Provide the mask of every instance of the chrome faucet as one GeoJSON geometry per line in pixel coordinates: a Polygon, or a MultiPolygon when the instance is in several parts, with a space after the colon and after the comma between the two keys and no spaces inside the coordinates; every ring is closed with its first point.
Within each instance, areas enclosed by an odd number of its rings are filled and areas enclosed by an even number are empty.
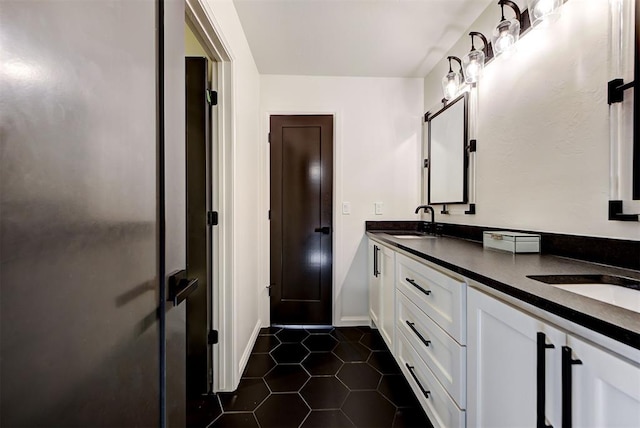
{"type": "Polygon", "coordinates": [[[430,224],[429,228],[431,233],[435,233],[435,221],[434,216],[435,218],[433,206],[432,207],[428,205],[421,205],[416,208],[415,213],[416,214],[418,214],[421,209],[423,209],[425,213],[430,212],[431,216],[430,224]]]}

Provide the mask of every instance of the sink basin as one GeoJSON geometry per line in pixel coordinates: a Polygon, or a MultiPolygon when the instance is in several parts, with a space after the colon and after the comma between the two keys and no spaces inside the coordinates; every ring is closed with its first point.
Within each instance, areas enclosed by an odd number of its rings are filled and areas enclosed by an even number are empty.
{"type": "Polygon", "coordinates": [[[402,232],[398,231],[390,235],[393,237],[399,239],[432,239],[437,238],[435,237],[437,236],[428,234],[421,232],[414,231],[402,232]]]}
{"type": "Polygon", "coordinates": [[[607,275],[533,275],[527,277],[568,291],[620,307],[628,309],[635,312],[640,313],[640,281],[629,278],[607,275]]]}

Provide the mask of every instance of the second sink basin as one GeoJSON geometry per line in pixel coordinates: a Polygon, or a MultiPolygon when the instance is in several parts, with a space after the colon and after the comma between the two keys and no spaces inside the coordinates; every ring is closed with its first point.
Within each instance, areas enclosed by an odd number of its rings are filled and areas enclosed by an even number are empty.
{"type": "Polygon", "coordinates": [[[532,275],[527,277],[562,289],[636,312],[640,313],[640,281],[629,278],[609,275],[532,275]]]}

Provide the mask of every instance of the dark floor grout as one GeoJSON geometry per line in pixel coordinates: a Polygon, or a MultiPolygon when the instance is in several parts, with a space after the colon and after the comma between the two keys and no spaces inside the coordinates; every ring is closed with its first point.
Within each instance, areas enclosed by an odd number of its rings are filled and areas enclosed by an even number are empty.
{"type": "Polygon", "coordinates": [[[208,414],[217,414],[212,420],[196,420],[198,415],[194,409],[188,416],[189,426],[212,428],[224,420],[230,422],[229,428],[235,427],[239,423],[248,423],[261,428],[272,426],[288,426],[302,428],[314,416],[314,422],[332,420],[362,428],[369,425],[364,422],[372,420],[381,427],[398,428],[409,426],[431,427],[429,422],[404,377],[399,377],[401,372],[378,332],[368,327],[339,327],[322,332],[312,332],[305,329],[291,330],[279,328],[269,328],[261,329],[242,377],[239,389],[232,393],[221,393],[216,395],[213,401],[204,400],[204,405],[211,405],[208,409],[197,408],[202,413],[201,419],[206,419],[208,414]],[[327,355],[327,373],[313,375],[311,367],[322,368],[322,362],[314,361],[315,366],[303,364],[313,355],[317,358],[327,355]],[[379,376],[374,387],[370,388],[365,381],[353,381],[363,374],[379,376]],[[282,373],[282,377],[270,377],[279,367],[300,367],[299,372],[282,373]],[[288,395],[292,398],[291,405],[287,405],[287,412],[282,412],[282,398],[274,401],[272,397],[288,395]],[[306,342],[311,337],[329,336],[336,342],[318,340],[306,342]],[[402,412],[405,418],[413,416],[417,419],[401,425],[399,417],[402,412]],[[230,410],[228,400],[234,403],[241,403],[242,410],[230,410]],[[278,342],[264,344],[261,337],[273,337],[278,342]],[[241,384],[244,380],[262,381],[253,385],[241,384]],[[290,349],[288,354],[279,353],[273,354],[278,349],[290,349]],[[319,384],[313,379],[334,379],[319,384]],[[375,400],[370,404],[361,402],[369,397],[375,400]],[[351,365],[355,368],[349,372],[343,369],[351,365]],[[345,394],[342,398],[326,394],[345,394]],[[300,373],[304,373],[307,379],[302,380],[300,373]],[[257,359],[250,359],[255,355],[263,355],[257,359]],[[277,362],[291,359],[295,362],[277,362]],[[349,384],[367,388],[349,387],[349,384]],[[391,387],[395,392],[388,396],[391,387]],[[256,376],[246,376],[247,372],[256,376]],[[394,364],[390,370],[388,364],[394,364]],[[398,406],[398,397],[402,397],[398,406]],[[321,350],[310,350],[317,347],[321,350]]]}

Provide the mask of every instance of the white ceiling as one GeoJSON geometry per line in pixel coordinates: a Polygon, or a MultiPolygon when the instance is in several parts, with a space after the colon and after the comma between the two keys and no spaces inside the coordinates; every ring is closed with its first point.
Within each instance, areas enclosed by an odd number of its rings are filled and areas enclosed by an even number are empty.
{"type": "Polygon", "coordinates": [[[341,76],[410,77],[424,77],[455,43],[471,24],[493,0],[233,0],[260,74],[341,76]]]}

